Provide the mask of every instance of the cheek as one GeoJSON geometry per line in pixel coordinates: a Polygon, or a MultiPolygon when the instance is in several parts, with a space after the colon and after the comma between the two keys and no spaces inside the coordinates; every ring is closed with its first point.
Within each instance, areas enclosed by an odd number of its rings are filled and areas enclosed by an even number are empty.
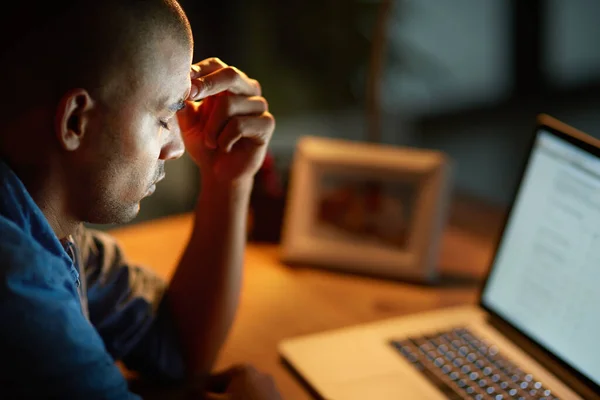
{"type": "Polygon", "coordinates": [[[113,168],[110,168],[113,182],[107,182],[108,185],[113,186],[112,192],[118,196],[122,196],[124,199],[139,200],[140,194],[144,194],[148,187],[156,177],[161,146],[161,138],[159,128],[148,118],[129,119],[126,124],[121,124],[121,128],[116,136],[117,141],[112,144],[113,151],[111,157],[113,168]]]}
{"type": "Polygon", "coordinates": [[[160,154],[162,135],[157,123],[149,116],[144,118],[139,118],[131,122],[126,132],[124,131],[123,150],[128,160],[142,162],[146,161],[156,163],[160,154]]]}
{"type": "Polygon", "coordinates": [[[124,162],[128,164],[124,166],[130,172],[132,180],[135,178],[145,184],[156,178],[158,160],[161,149],[159,130],[155,126],[150,126],[139,130],[131,137],[125,150],[124,162]]]}

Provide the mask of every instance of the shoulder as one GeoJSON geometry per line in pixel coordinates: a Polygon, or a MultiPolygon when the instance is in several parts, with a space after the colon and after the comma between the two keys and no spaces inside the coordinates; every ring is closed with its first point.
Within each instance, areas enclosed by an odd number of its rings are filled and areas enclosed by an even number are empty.
{"type": "Polygon", "coordinates": [[[127,385],[111,357],[106,351],[103,341],[83,313],[77,290],[73,282],[67,261],[44,248],[41,244],[12,222],[0,216],[0,355],[0,386],[3,394],[20,398],[113,398],[117,399],[134,398],[127,393],[127,385]]]}
{"type": "Polygon", "coordinates": [[[69,269],[64,260],[46,249],[25,231],[11,221],[0,215],[0,275],[2,279],[0,283],[0,292],[5,292],[9,283],[16,281],[45,286],[63,285],[65,281],[70,282],[69,269]]]}

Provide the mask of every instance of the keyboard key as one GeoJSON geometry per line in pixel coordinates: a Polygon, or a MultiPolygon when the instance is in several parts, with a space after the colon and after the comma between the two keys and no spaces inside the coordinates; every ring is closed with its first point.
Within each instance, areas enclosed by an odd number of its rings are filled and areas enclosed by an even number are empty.
{"type": "Polygon", "coordinates": [[[419,346],[421,350],[423,350],[425,352],[433,350],[433,346],[428,343],[424,343],[419,346]]]}
{"type": "Polygon", "coordinates": [[[406,340],[390,342],[400,355],[406,359],[450,399],[455,400],[463,399],[467,396],[472,399],[489,400],[500,400],[517,399],[528,400],[532,398],[554,400],[552,392],[548,389],[530,373],[525,372],[511,361],[503,357],[497,346],[487,340],[479,338],[463,328],[421,337],[414,337],[406,340]]]}

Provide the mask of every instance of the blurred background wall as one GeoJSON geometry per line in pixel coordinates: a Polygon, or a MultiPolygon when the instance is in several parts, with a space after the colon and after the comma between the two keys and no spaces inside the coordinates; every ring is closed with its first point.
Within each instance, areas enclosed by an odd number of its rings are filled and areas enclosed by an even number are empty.
{"type": "MultiPolygon", "coordinates": [[[[195,37],[195,62],[212,55],[238,67],[260,81],[277,121],[277,128],[271,147],[278,171],[285,181],[296,141],[303,134],[367,140],[370,127],[367,117],[369,102],[367,83],[372,75],[374,54],[379,54],[383,64],[376,82],[380,90],[381,142],[444,150],[454,160],[456,193],[477,197],[494,204],[507,205],[518,177],[537,112],[545,112],[600,138],[600,25],[597,20],[600,4],[597,0],[353,0],[230,0],[226,1],[182,0],[182,5],[190,17],[195,37]]],[[[186,157],[167,164],[167,178],[152,197],[144,201],[138,221],[192,209],[198,189],[198,171],[186,157]]]]}

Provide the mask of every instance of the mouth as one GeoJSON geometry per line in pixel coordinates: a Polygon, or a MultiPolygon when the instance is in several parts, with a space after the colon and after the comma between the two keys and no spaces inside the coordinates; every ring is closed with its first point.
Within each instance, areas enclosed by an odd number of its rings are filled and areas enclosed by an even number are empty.
{"type": "Polygon", "coordinates": [[[154,193],[156,189],[156,185],[165,178],[165,174],[163,173],[150,187],[146,193],[145,197],[146,196],[149,196],[153,194],[154,193]]]}
{"type": "Polygon", "coordinates": [[[154,193],[156,189],[156,185],[154,183],[148,190],[145,195],[145,196],[149,196],[153,194],[154,193]]]}

